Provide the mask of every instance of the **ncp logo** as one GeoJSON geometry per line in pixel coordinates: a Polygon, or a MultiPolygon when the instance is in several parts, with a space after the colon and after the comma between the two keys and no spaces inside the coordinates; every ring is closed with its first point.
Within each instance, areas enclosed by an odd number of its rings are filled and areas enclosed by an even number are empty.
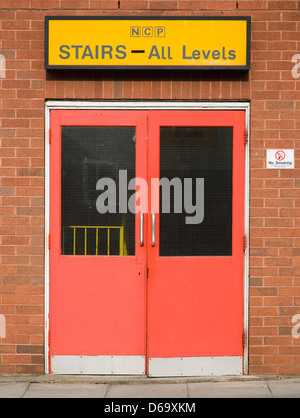
{"type": "Polygon", "coordinates": [[[130,37],[165,37],[165,27],[161,26],[162,27],[144,26],[143,27],[137,26],[134,26],[130,27],[130,37]]]}

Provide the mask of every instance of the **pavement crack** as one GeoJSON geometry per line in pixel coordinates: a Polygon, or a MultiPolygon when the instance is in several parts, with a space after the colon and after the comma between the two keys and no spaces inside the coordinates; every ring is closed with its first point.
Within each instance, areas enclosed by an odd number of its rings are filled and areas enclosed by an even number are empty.
{"type": "Polygon", "coordinates": [[[27,382],[27,385],[23,393],[20,397],[21,398],[23,398],[28,389],[30,385],[30,381],[28,384],[27,382]]]}
{"type": "Polygon", "coordinates": [[[106,390],[104,394],[103,398],[106,398],[107,392],[108,394],[109,384],[106,385],[106,390]]]}
{"type": "Polygon", "coordinates": [[[268,381],[266,381],[266,385],[268,389],[272,396],[272,398],[276,398],[275,397],[271,389],[268,381]]]}
{"type": "Polygon", "coordinates": [[[190,398],[189,389],[189,383],[186,383],[187,389],[187,398],[190,398]]]}

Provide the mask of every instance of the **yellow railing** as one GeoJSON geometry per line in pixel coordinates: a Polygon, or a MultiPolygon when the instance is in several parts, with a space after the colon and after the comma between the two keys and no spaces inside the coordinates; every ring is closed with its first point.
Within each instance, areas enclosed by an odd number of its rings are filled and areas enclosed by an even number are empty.
{"type": "MultiPolygon", "coordinates": [[[[93,229],[94,229],[96,233],[95,244],[95,255],[98,255],[99,245],[99,229],[103,230],[107,229],[107,255],[110,255],[110,230],[115,229],[119,229],[119,255],[127,255],[126,243],[124,243],[124,226],[68,226],[63,228],[63,232],[66,229],[73,229],[73,255],[76,255],[76,231],[79,229],[84,231],[84,255],[87,255],[88,237],[87,231],[93,229]]],[[[64,235],[63,240],[64,242],[64,235]]]]}

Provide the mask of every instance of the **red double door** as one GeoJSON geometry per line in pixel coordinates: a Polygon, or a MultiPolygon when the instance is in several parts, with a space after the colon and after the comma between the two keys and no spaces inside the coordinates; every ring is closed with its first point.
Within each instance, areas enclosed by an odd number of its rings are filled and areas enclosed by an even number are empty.
{"type": "Polygon", "coordinates": [[[241,374],[243,370],[243,258],[244,208],[244,111],[153,111],[52,110],[50,120],[52,141],[50,147],[50,224],[51,246],[49,253],[49,361],[51,373],[74,374],[146,374],[150,376],[185,376],[219,374],[241,374]]]}

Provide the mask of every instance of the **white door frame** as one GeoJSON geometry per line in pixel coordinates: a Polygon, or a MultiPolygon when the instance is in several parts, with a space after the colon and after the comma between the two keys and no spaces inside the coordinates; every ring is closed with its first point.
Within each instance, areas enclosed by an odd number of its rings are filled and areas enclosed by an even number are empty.
{"type": "Polygon", "coordinates": [[[245,126],[247,134],[247,140],[245,146],[245,194],[244,227],[244,232],[246,239],[246,247],[244,255],[244,345],[243,373],[248,375],[248,331],[249,323],[248,319],[249,301],[249,208],[250,186],[250,102],[146,102],[148,101],[140,102],[88,101],[47,101],[45,105],[45,373],[49,374],[49,286],[49,254],[48,241],[50,221],[49,216],[49,211],[50,203],[49,199],[50,181],[50,146],[49,142],[50,134],[50,111],[55,109],[58,110],[78,109],[83,110],[241,110],[245,111],[245,126]]]}

